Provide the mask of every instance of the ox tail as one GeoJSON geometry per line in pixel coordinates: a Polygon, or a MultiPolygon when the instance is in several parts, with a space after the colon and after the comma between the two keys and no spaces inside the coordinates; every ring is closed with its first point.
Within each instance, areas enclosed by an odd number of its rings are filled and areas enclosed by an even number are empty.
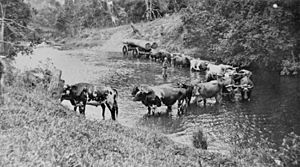
{"type": "Polygon", "coordinates": [[[117,99],[119,95],[118,96],[118,92],[117,89],[113,89],[115,88],[111,89],[115,92],[114,99],[117,99]]]}

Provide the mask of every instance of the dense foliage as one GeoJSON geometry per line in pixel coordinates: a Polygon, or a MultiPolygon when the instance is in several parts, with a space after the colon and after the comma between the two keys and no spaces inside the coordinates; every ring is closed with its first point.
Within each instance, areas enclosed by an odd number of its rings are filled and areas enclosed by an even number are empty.
{"type": "Polygon", "coordinates": [[[199,56],[219,60],[226,63],[243,66],[247,66],[254,62],[258,62],[259,64],[268,66],[273,65],[277,65],[284,59],[289,59],[293,58],[295,61],[299,61],[299,50],[300,30],[300,1],[294,0],[285,1],[265,0],[258,1],[254,0],[230,0],[226,1],[222,0],[204,0],[202,4],[187,10],[182,18],[187,32],[184,39],[184,43],[186,47],[199,47],[199,56]],[[278,6],[274,7],[275,2],[278,6]]]}
{"type": "Polygon", "coordinates": [[[36,41],[37,37],[36,33],[33,29],[29,28],[29,24],[31,20],[31,10],[29,5],[23,2],[25,1],[21,0],[17,0],[13,1],[7,0],[1,0],[0,2],[2,6],[3,10],[3,14],[1,10],[0,14],[0,18],[4,13],[4,29],[3,40],[5,41],[5,45],[4,54],[10,56],[14,56],[19,52],[29,53],[31,50],[30,48],[25,46],[25,45],[20,44],[20,41],[36,41]]]}
{"type": "MultiPolygon", "coordinates": [[[[111,4],[105,1],[93,0],[78,0],[74,1],[70,0],[66,0],[63,5],[54,0],[45,0],[41,2],[45,2],[44,8],[40,5],[32,5],[36,8],[33,10],[37,11],[34,16],[34,20],[35,24],[41,27],[46,27],[58,30],[60,33],[60,35],[67,36],[73,36],[77,34],[86,28],[101,28],[115,26],[125,24],[132,22],[138,22],[146,20],[146,4],[144,0],[113,0],[111,4]]],[[[162,17],[167,13],[171,13],[178,12],[179,10],[188,6],[189,1],[179,0],[152,0],[152,7],[155,12],[153,12],[154,18],[162,17]]],[[[36,2],[36,0],[28,0],[32,4],[36,2]]]]}

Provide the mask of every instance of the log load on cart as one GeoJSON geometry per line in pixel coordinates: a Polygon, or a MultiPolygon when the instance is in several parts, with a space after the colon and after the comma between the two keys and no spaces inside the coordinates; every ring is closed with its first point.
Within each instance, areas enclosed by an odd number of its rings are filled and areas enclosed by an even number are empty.
{"type": "Polygon", "coordinates": [[[158,46],[159,45],[155,42],[152,42],[144,40],[134,39],[127,39],[123,41],[123,45],[124,43],[122,50],[124,56],[127,56],[129,51],[132,51],[132,55],[134,58],[138,57],[138,58],[142,56],[143,55],[150,56],[151,52],[152,49],[156,49],[158,46]]]}

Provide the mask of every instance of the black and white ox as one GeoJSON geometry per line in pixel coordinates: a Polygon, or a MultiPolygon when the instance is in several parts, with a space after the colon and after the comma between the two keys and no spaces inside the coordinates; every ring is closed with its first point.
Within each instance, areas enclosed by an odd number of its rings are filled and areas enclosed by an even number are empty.
{"type": "Polygon", "coordinates": [[[74,107],[75,112],[78,106],[80,114],[86,115],[85,114],[85,109],[87,104],[92,105],[97,107],[99,105],[101,106],[103,111],[102,112],[103,119],[105,119],[105,110],[106,106],[108,107],[111,112],[111,116],[112,120],[116,120],[116,116],[118,115],[118,107],[117,100],[118,94],[117,90],[107,86],[96,86],[92,84],[86,83],[76,83],[78,84],[70,85],[66,85],[63,92],[61,99],[61,101],[65,100],[69,100],[74,107]]]}

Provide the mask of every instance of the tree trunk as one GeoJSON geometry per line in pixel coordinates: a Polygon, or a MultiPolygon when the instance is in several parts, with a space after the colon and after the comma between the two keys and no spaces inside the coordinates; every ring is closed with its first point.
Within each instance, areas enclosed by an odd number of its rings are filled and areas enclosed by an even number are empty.
{"type": "Polygon", "coordinates": [[[0,105],[4,103],[3,93],[4,89],[3,91],[4,87],[4,71],[5,67],[4,69],[4,63],[2,62],[2,58],[0,58],[0,105]]]}
{"type": "Polygon", "coordinates": [[[2,4],[0,3],[1,10],[2,14],[1,26],[0,37],[0,105],[4,103],[3,93],[4,87],[4,81],[5,63],[3,59],[3,57],[5,57],[4,40],[4,24],[5,12],[4,12],[2,4]]]}
{"type": "Polygon", "coordinates": [[[145,14],[146,16],[146,20],[149,20],[147,21],[151,20],[152,5],[152,1],[150,0],[145,0],[146,8],[145,14]]]}
{"type": "Polygon", "coordinates": [[[4,55],[3,56],[5,55],[5,51],[4,44],[5,46],[4,41],[4,27],[5,21],[4,23],[5,13],[2,5],[0,2],[1,14],[2,14],[1,23],[0,39],[0,55],[4,55]]]}
{"type": "Polygon", "coordinates": [[[50,78],[50,83],[48,89],[50,91],[60,86],[60,84],[62,80],[61,78],[62,72],[61,70],[53,70],[52,73],[51,80],[50,78]]]}
{"type": "Polygon", "coordinates": [[[143,36],[140,32],[133,24],[134,23],[131,23],[131,27],[133,31],[134,34],[137,34],[141,36],[142,37],[143,36]]]}
{"type": "Polygon", "coordinates": [[[62,93],[63,93],[63,89],[65,82],[65,81],[61,79],[62,71],[60,70],[54,70],[53,69],[51,78],[50,83],[48,88],[48,92],[50,92],[52,98],[57,99],[59,99],[60,98],[62,93]]]}

